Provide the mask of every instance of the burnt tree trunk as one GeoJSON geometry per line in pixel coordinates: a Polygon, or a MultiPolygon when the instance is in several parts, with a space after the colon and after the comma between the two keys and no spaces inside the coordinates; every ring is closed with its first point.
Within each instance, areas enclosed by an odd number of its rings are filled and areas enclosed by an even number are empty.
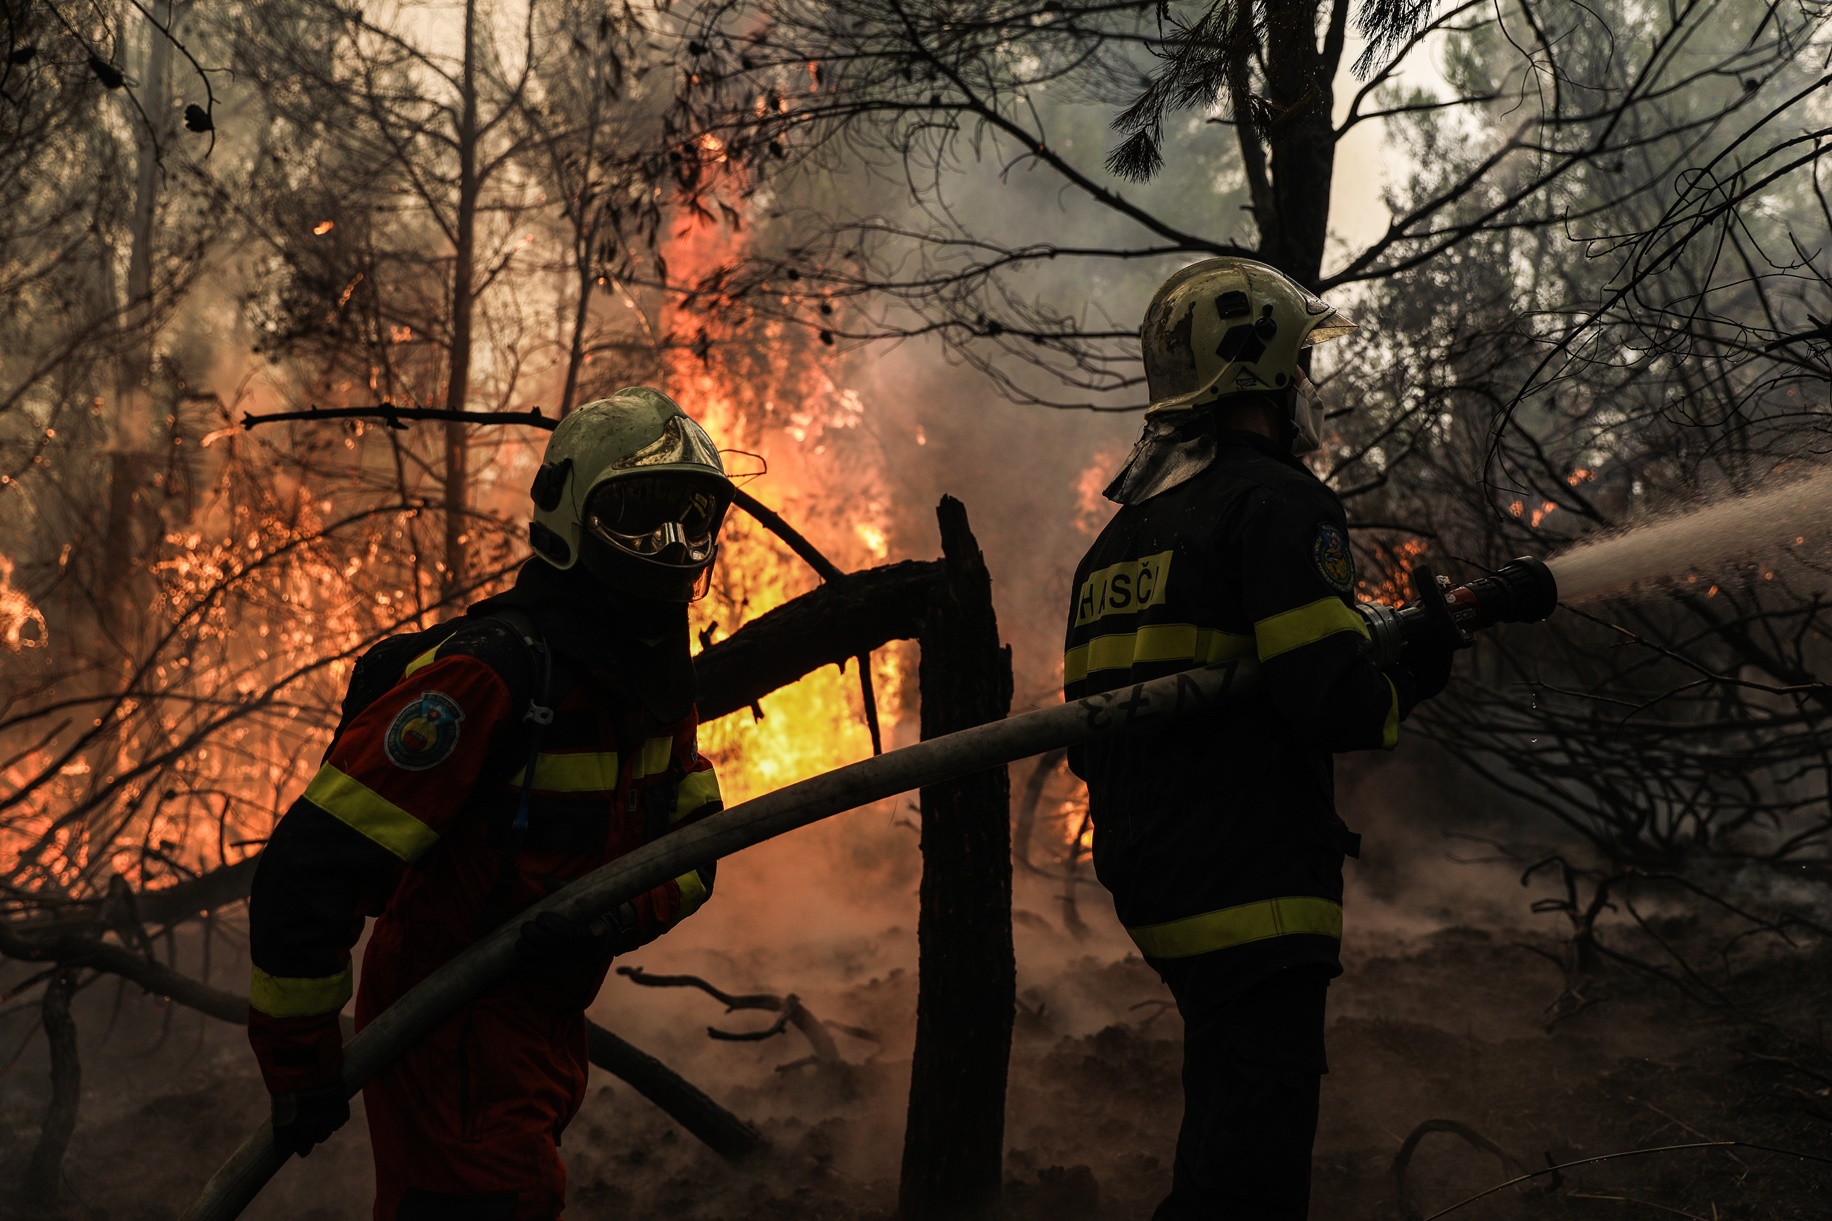
{"type": "MultiPolygon", "coordinates": [[[[1005,1093],[1015,1005],[1015,965],[1011,929],[1010,795],[1007,768],[1001,767],[922,790],[918,1019],[900,1190],[900,1215],[907,1221],[926,1221],[988,1215],[997,1204],[1001,1187],[1005,1093]]],[[[926,739],[1004,718],[1010,710],[1013,688],[1009,648],[1000,645],[988,571],[960,501],[944,496],[938,509],[943,547],[943,574],[920,638],[921,733],[926,739]]]]}
{"type": "Polygon", "coordinates": [[[1273,0],[1265,6],[1238,6],[1229,44],[1227,78],[1236,109],[1235,131],[1256,228],[1258,256],[1309,287],[1318,285],[1325,248],[1334,167],[1333,84],[1345,43],[1349,2],[1330,0],[1320,42],[1317,23],[1323,0],[1273,0]],[[1264,72],[1264,96],[1259,96],[1252,74],[1257,63],[1264,72]],[[1263,105],[1268,114],[1252,113],[1263,105]]]}
{"type": "Polygon", "coordinates": [[[30,1203],[44,1209],[56,1208],[61,1193],[63,1162],[76,1125],[81,1086],[81,1073],[75,1024],[69,1008],[75,989],[75,970],[66,968],[55,973],[48,981],[42,1002],[42,1021],[49,1045],[52,1094],[25,1177],[25,1196],[30,1203]]]}

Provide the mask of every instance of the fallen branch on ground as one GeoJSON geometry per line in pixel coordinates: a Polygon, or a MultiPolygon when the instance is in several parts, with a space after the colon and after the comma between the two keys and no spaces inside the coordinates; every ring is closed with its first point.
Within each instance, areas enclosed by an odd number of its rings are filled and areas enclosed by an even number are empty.
{"type": "MultiPolygon", "coordinates": [[[[653,975],[638,967],[618,967],[617,973],[640,985],[652,987],[694,987],[706,993],[725,1005],[727,1013],[743,1010],[760,1010],[779,1013],[773,1025],[760,1030],[735,1032],[707,1026],[707,1034],[714,1039],[728,1041],[762,1041],[784,1032],[792,1024],[807,1037],[813,1052],[812,1061],[825,1065],[846,1066],[828,1030],[837,1030],[862,1040],[880,1042],[874,1034],[861,1028],[823,1021],[812,1014],[795,994],[730,994],[696,975],[653,975]]],[[[801,1061],[784,1069],[809,1062],[801,1061]]]]}
{"type": "MultiPolygon", "coordinates": [[[[761,1134],[666,1065],[595,1023],[587,1022],[589,1058],[594,1065],[626,1081],[695,1136],[729,1160],[738,1160],[768,1146],[761,1134]]],[[[0,955],[23,961],[54,963],[51,974],[67,968],[83,968],[118,975],[140,985],[144,990],[234,1025],[247,1024],[247,998],[209,985],[118,945],[70,933],[42,939],[25,936],[0,923],[0,955]]]]}
{"type": "Polygon", "coordinates": [[[1685,1143],[1631,1150],[1579,1159],[1528,1172],[1484,1190],[1455,1204],[1424,1217],[1421,1221],[1435,1221],[1482,1199],[1506,1189],[1545,1175],[1555,1175],[1572,1168],[1638,1156],[1695,1149],[1728,1149],[1737,1148],[1772,1153],[1832,1165],[1832,1157],[1824,1156],[1748,1142],[1729,1140],[1685,1143]]]}
{"type": "Polygon", "coordinates": [[[1434,1133],[1444,1133],[1457,1136],[1471,1145],[1494,1155],[1501,1161],[1503,1172],[1514,1172],[1529,1178],[1534,1176],[1525,1163],[1479,1132],[1460,1122],[1444,1119],[1431,1119],[1419,1123],[1406,1138],[1395,1157],[1391,1172],[1394,1178],[1398,1206],[1404,1221],[1422,1221],[1424,1211],[1414,1203],[1408,1190],[1406,1176],[1412,1157],[1425,1137],[1434,1133]]]}

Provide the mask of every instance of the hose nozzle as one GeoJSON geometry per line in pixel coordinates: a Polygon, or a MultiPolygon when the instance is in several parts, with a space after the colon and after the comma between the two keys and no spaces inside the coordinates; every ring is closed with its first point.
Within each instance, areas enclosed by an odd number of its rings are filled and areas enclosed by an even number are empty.
{"type": "Polygon", "coordinates": [[[1362,603],[1358,608],[1369,629],[1376,664],[1384,666],[1399,660],[1410,641],[1460,639],[1467,643],[1475,631],[1502,622],[1538,622],[1548,617],[1558,604],[1556,580],[1543,560],[1522,556],[1505,564],[1495,572],[1455,587],[1442,587],[1430,568],[1420,565],[1412,571],[1416,599],[1410,605],[1398,610],[1376,603],[1362,603]],[[1442,602],[1432,599],[1434,589],[1442,602]]]}
{"type": "Polygon", "coordinates": [[[1445,596],[1458,627],[1468,632],[1502,622],[1539,622],[1550,616],[1559,601],[1556,580],[1547,565],[1536,557],[1520,557],[1505,564],[1491,575],[1477,578],[1446,592],[1445,596]]]}

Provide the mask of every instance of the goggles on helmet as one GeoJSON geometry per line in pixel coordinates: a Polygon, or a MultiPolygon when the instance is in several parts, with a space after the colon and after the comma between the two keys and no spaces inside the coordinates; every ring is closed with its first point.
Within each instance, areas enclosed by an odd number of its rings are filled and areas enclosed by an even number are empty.
{"type": "Polygon", "coordinates": [[[717,534],[729,499],[700,480],[667,474],[626,476],[603,484],[593,492],[586,506],[585,523],[590,533],[621,551],[652,562],[690,567],[707,564],[715,553],[717,534]]]}

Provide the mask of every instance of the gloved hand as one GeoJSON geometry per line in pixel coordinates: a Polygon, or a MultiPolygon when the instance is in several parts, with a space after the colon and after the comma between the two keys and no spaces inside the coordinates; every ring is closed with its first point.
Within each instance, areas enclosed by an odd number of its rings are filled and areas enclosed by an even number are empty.
{"type": "Polygon", "coordinates": [[[272,1123],[274,1149],[283,1158],[295,1155],[304,1157],[350,1119],[349,1105],[341,1081],[292,1093],[272,1095],[272,1123]]]}
{"type": "Polygon", "coordinates": [[[516,949],[521,966],[539,976],[552,977],[596,969],[609,962],[628,942],[622,922],[614,916],[600,916],[588,921],[582,921],[547,910],[521,926],[516,949]]]}
{"type": "Polygon", "coordinates": [[[1421,703],[1442,692],[1449,682],[1454,656],[1460,649],[1460,642],[1448,639],[1410,640],[1401,659],[1385,671],[1393,683],[1398,698],[1400,718],[1404,719],[1421,703]]]}

